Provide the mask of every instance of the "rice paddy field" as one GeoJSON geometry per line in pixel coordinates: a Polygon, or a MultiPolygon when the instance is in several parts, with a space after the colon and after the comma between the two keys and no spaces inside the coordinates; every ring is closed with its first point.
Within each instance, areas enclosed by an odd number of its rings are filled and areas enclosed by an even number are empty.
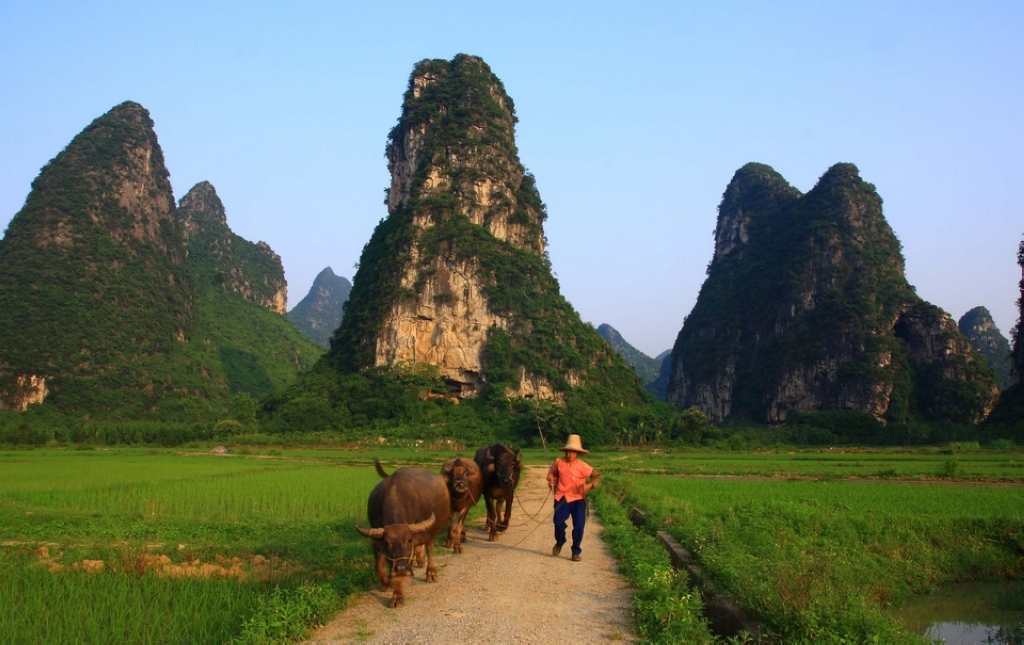
{"type": "MultiPolygon", "coordinates": [[[[608,475],[605,493],[649,513],[651,527],[667,530],[692,553],[713,580],[714,592],[730,596],[783,642],[920,643],[923,637],[902,627],[892,613],[914,594],[928,594],[951,582],[989,579],[1020,580],[1024,564],[1024,459],[1019,452],[946,451],[782,451],[760,454],[704,453],[610,455],[602,461],[608,475]]],[[[1018,592],[1005,602],[1024,610],[1024,597],[1018,592]]]]}
{"type": "MultiPolygon", "coordinates": [[[[369,543],[352,525],[364,520],[367,495],[379,479],[371,462],[378,455],[389,469],[414,463],[434,469],[453,455],[471,456],[475,450],[230,448],[227,455],[210,454],[208,446],[191,450],[111,449],[51,449],[0,451],[0,633],[13,643],[207,643],[286,642],[301,638],[311,626],[326,621],[351,595],[375,585],[369,543]]],[[[650,530],[668,529],[705,567],[718,590],[729,595],[784,642],[922,642],[893,619],[891,611],[914,594],[928,593],[951,581],[995,578],[1021,580],[1024,558],[1024,452],[946,449],[911,451],[840,450],[740,452],[679,450],[593,451],[587,459],[606,475],[599,495],[618,509],[636,505],[650,514],[650,530]]],[[[546,464],[552,452],[527,449],[526,464],[546,464]]]]}

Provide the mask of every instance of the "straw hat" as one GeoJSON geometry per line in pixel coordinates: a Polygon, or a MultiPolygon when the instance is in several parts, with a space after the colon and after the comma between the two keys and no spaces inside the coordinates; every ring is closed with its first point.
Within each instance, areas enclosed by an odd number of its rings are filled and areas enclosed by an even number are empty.
{"type": "Polygon", "coordinates": [[[570,434],[567,440],[567,444],[559,450],[566,451],[573,451],[578,453],[589,454],[589,451],[585,450],[582,446],[580,435],[576,434],[570,434]]]}

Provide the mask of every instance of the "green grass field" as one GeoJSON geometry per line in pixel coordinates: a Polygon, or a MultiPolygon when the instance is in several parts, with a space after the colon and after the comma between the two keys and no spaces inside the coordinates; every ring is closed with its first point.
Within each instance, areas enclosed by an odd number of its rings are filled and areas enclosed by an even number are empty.
{"type": "Polygon", "coordinates": [[[840,454],[785,452],[766,454],[702,453],[609,455],[601,460],[609,475],[606,493],[648,512],[654,527],[669,530],[699,561],[715,582],[716,589],[731,596],[785,642],[920,642],[920,637],[903,630],[888,613],[913,593],[926,593],[950,581],[999,577],[1019,579],[1024,569],[1024,489],[1020,485],[1021,453],[877,452],[840,454]]]}
{"type": "MultiPolygon", "coordinates": [[[[379,455],[390,473],[399,465],[418,464],[434,469],[452,455],[472,456],[474,449],[418,450],[411,447],[233,448],[227,456],[211,455],[208,446],[186,451],[134,449],[0,451],[0,598],[6,598],[0,628],[10,642],[82,643],[87,642],[286,642],[326,619],[351,595],[375,584],[368,541],[355,531],[352,522],[364,519],[367,495],[379,479],[371,462],[379,455]]],[[[712,451],[593,451],[588,460],[606,474],[604,514],[636,504],[649,512],[654,526],[667,529],[695,553],[719,586],[788,642],[918,642],[891,619],[886,611],[908,596],[956,579],[996,576],[1019,578],[1024,564],[1024,454],[947,449],[924,451],[778,451],[759,453],[712,451]]],[[[644,634],[699,633],[699,616],[686,616],[688,632],[650,631],[681,624],[683,614],[700,608],[692,593],[648,560],[659,557],[656,547],[642,564],[625,560],[638,554],[639,536],[615,519],[623,565],[637,586],[638,630],[644,634]]],[[[526,464],[547,464],[554,451],[526,450],[526,464]]]]}

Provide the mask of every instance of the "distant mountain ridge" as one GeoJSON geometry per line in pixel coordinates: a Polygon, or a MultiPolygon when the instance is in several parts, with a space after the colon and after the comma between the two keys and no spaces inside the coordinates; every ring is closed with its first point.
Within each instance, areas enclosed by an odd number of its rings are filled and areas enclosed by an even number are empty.
{"type": "Polygon", "coordinates": [[[322,347],[327,348],[333,333],[339,326],[344,312],[344,305],[353,286],[349,280],[334,273],[331,267],[327,267],[316,276],[307,295],[288,313],[288,317],[302,333],[322,347]]]}
{"type": "Polygon", "coordinates": [[[1001,387],[1005,389],[1014,383],[1011,359],[1011,348],[1008,339],[1000,332],[987,308],[980,306],[972,309],[963,315],[958,322],[958,328],[971,343],[975,350],[984,357],[995,373],[1001,387]]]}
{"type": "Polygon", "coordinates": [[[597,331],[623,358],[637,373],[644,384],[648,384],[657,379],[661,369],[661,361],[648,356],[628,343],[617,330],[607,323],[603,323],[597,327],[597,331]]]}

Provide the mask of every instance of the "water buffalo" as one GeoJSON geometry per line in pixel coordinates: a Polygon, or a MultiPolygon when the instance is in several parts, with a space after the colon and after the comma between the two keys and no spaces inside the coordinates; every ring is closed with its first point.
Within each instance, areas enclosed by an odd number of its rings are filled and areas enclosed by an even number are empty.
{"type": "Polygon", "coordinates": [[[489,541],[496,541],[498,532],[506,530],[509,524],[515,489],[519,481],[522,462],[522,451],[513,452],[510,448],[500,444],[478,449],[474,459],[483,476],[483,493],[487,508],[487,527],[489,531],[489,541]],[[498,522],[498,517],[502,512],[504,506],[504,518],[502,522],[498,522]]]}
{"type": "Polygon", "coordinates": [[[448,522],[451,512],[450,500],[445,480],[439,475],[421,467],[401,467],[388,477],[377,461],[377,471],[384,478],[372,491],[368,500],[367,513],[371,528],[364,528],[356,524],[356,529],[362,534],[372,539],[378,578],[385,589],[394,581],[394,592],[390,606],[398,607],[404,604],[403,585],[405,578],[412,575],[411,562],[417,547],[425,547],[427,564],[426,577],[427,582],[436,582],[436,568],[432,560],[434,540],[448,522]]]}
{"type": "Polygon", "coordinates": [[[447,483],[451,504],[451,516],[449,532],[446,547],[453,548],[455,553],[463,553],[462,543],[466,541],[464,522],[469,511],[476,503],[482,494],[483,479],[479,466],[472,460],[461,458],[454,458],[444,463],[441,469],[441,474],[447,483]]]}

